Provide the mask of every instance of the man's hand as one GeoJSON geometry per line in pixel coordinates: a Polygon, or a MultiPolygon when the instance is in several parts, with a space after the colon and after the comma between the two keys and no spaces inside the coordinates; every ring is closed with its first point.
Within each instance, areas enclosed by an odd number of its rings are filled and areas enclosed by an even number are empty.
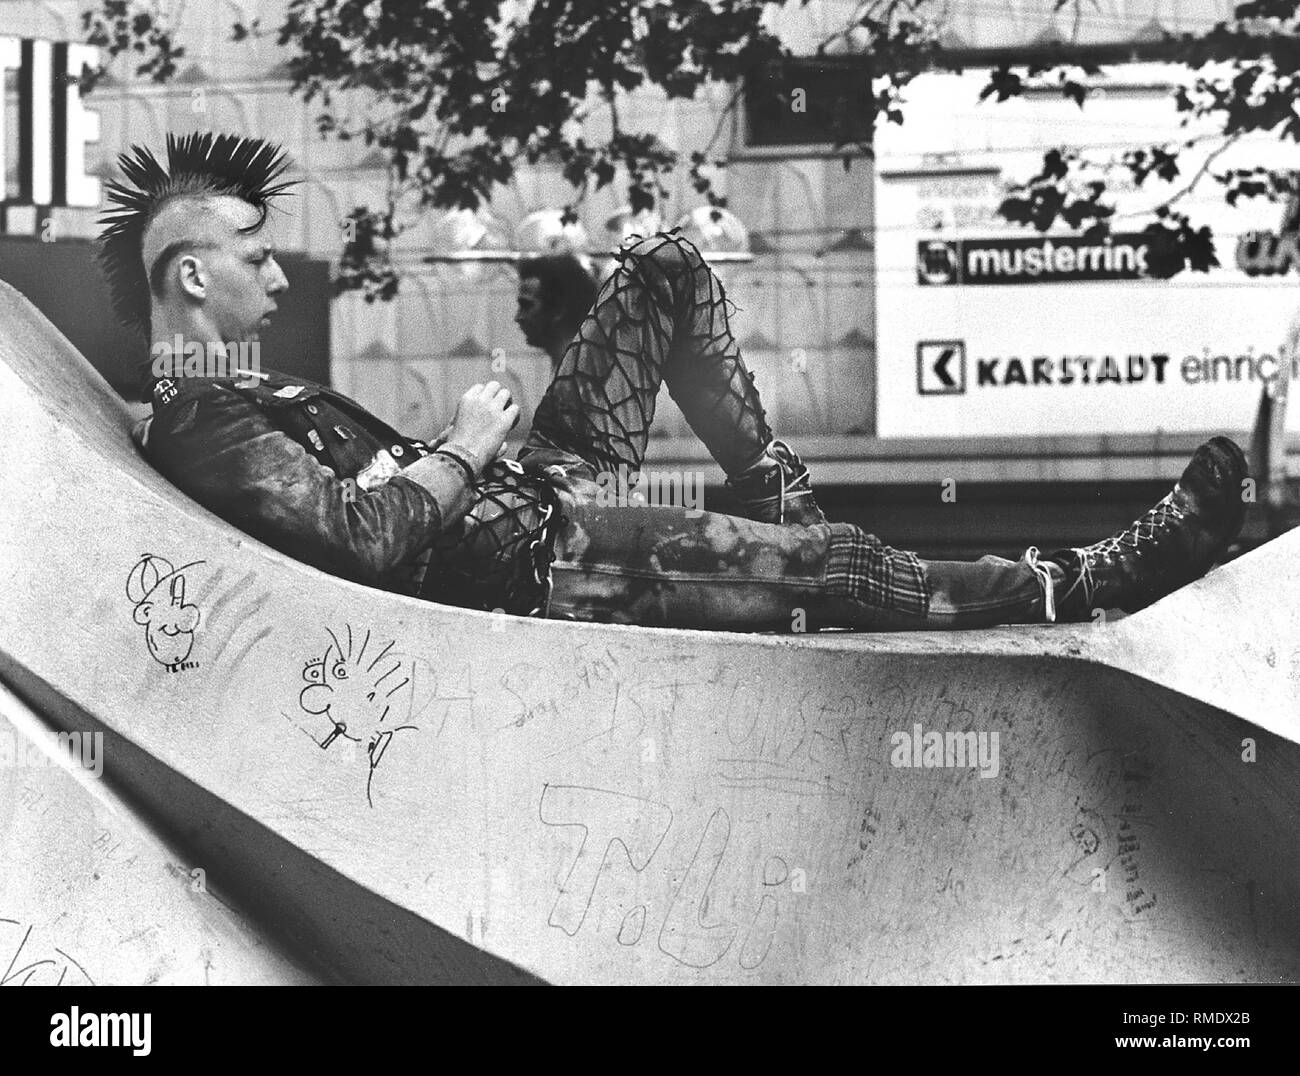
{"type": "Polygon", "coordinates": [[[466,391],[460,401],[452,424],[450,439],[474,453],[480,462],[480,469],[496,458],[507,436],[520,420],[520,409],[512,400],[508,390],[495,380],[484,384],[476,384],[466,391]]]}
{"type": "MultiPolygon", "coordinates": [[[[449,423],[436,437],[426,443],[429,450],[433,451],[445,443],[451,440],[453,432],[453,426],[449,423]]],[[[496,456],[497,459],[504,458],[510,445],[503,443],[496,456]]]]}

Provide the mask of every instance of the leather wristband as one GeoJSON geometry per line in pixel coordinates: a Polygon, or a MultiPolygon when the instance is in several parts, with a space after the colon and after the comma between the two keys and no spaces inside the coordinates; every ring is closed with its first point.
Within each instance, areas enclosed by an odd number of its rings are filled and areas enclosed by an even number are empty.
{"type": "Polygon", "coordinates": [[[449,444],[444,444],[435,450],[433,454],[444,457],[454,462],[464,471],[467,484],[473,485],[477,480],[477,474],[469,462],[458,453],[451,450],[449,444]]]}

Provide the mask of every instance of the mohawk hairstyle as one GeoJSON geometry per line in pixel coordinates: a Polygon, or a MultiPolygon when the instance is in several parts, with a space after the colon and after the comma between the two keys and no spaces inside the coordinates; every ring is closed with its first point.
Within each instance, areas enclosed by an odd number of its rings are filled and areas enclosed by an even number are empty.
{"type": "Polygon", "coordinates": [[[257,232],[268,215],[271,200],[285,193],[296,181],[277,181],[288,165],[282,148],[264,140],[210,132],[166,137],[166,168],[149,149],[136,145],[117,159],[127,182],[109,182],[106,191],[110,207],[99,220],[103,228],[99,258],[107,279],[114,310],[122,324],[149,335],[151,306],[151,281],[142,257],[145,231],[164,206],[180,196],[231,195],[259,209],[259,220],[244,232],[257,232]]]}

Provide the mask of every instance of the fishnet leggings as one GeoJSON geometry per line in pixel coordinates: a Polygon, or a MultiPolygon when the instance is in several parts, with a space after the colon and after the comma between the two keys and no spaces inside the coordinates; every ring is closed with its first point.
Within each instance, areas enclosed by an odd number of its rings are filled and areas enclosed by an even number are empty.
{"type": "Polygon", "coordinates": [[[618,263],[566,351],[552,383],[538,407],[529,441],[519,453],[521,462],[534,452],[559,449],[588,461],[596,472],[616,472],[620,464],[635,472],[643,462],[660,384],[664,383],[696,434],[729,477],[745,470],[760,458],[772,437],[752,376],[745,366],[728,321],[728,303],[722,285],[693,243],[677,234],[662,234],[636,241],[619,252],[618,263]]]}
{"type": "Polygon", "coordinates": [[[615,473],[621,465],[639,472],[645,453],[659,389],[664,382],[698,437],[729,476],[756,464],[772,437],[754,385],[729,326],[727,304],[722,285],[693,244],[679,235],[660,234],[625,247],[563,359],[536,412],[531,434],[516,463],[504,460],[490,466],[476,487],[478,499],[461,523],[438,539],[419,593],[431,599],[474,608],[533,614],[544,610],[549,588],[550,548],[559,518],[550,483],[520,466],[536,469],[562,457],[579,458],[592,468],[592,479],[602,472],[615,473]]]}

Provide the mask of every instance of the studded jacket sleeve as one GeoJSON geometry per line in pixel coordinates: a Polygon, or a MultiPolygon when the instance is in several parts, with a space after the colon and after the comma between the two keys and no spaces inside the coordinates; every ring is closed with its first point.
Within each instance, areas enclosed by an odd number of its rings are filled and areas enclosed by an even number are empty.
{"type": "MultiPolygon", "coordinates": [[[[269,419],[264,410],[228,386],[210,383],[190,389],[163,408],[156,408],[144,451],[156,468],[183,491],[227,521],[286,554],[328,572],[368,584],[385,585],[386,580],[421,553],[441,532],[459,522],[472,504],[475,461],[456,446],[416,459],[368,490],[357,483],[355,475],[342,474],[323,463],[269,419]]],[[[351,451],[379,444],[354,422],[350,430],[336,423],[332,428],[348,435],[351,451]]]]}

